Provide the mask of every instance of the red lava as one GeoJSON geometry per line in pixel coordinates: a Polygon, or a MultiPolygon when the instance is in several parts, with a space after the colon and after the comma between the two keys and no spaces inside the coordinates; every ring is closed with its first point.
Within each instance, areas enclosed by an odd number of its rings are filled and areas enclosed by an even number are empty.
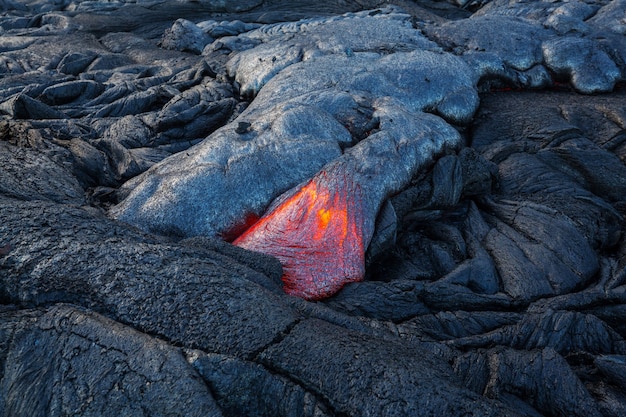
{"type": "Polygon", "coordinates": [[[237,246],[275,256],[279,259],[284,268],[283,278],[285,293],[309,300],[318,300],[332,295],[347,283],[362,280],[365,272],[364,259],[365,240],[371,238],[371,231],[365,231],[363,202],[359,187],[351,183],[345,175],[321,171],[292,195],[277,205],[248,230],[233,242],[237,246]]]}

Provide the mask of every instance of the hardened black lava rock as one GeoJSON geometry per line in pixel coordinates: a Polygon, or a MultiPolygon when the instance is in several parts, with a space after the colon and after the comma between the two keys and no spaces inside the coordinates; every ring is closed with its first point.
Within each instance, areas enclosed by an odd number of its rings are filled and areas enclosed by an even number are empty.
{"type": "Polygon", "coordinates": [[[223,416],[209,390],[180,349],[93,312],[67,305],[59,304],[52,307],[26,310],[10,309],[0,312],[0,361],[2,368],[0,412],[8,416],[58,416],[69,415],[102,416],[130,415],[137,416],[223,416]]]}

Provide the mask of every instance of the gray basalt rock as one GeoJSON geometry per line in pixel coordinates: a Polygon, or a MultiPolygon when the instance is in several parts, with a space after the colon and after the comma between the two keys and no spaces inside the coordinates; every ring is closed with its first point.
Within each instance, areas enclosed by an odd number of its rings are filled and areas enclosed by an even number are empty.
{"type": "Polygon", "coordinates": [[[243,356],[250,354],[269,342],[296,317],[275,292],[280,291],[276,283],[265,276],[235,262],[225,256],[196,247],[174,246],[147,236],[143,236],[82,209],[50,204],[42,201],[22,202],[2,197],[3,217],[2,235],[7,236],[12,249],[2,260],[3,293],[21,303],[36,304],[55,302],[74,302],[105,313],[110,317],[187,346],[237,354],[243,356]],[[39,260],[48,259],[44,264],[23,262],[33,239],[39,240],[39,260]],[[182,326],[178,319],[181,310],[189,315],[182,326]],[[250,317],[246,326],[238,328],[242,315],[250,317]],[[155,264],[161,265],[161,273],[154,270],[155,264]],[[104,231],[110,238],[97,238],[104,231]],[[240,319],[233,321],[227,319],[235,316],[240,319]],[[85,262],[91,258],[98,262],[85,262]],[[206,315],[207,310],[215,313],[206,315]]]}
{"type": "Polygon", "coordinates": [[[594,42],[588,39],[568,37],[568,38],[552,40],[543,44],[543,52],[546,65],[557,74],[569,77],[574,88],[581,93],[611,92],[615,84],[621,77],[620,70],[607,54],[594,42]]]}
{"type": "Polygon", "coordinates": [[[474,347],[487,347],[491,345],[503,345],[522,350],[527,350],[551,348],[562,355],[566,355],[582,351],[594,354],[623,354],[626,350],[626,344],[622,337],[601,320],[594,316],[568,311],[557,311],[547,310],[541,313],[525,315],[519,322],[503,326],[493,331],[474,336],[464,337],[451,341],[450,345],[461,348],[474,347]]]}
{"type": "Polygon", "coordinates": [[[479,118],[474,130],[473,146],[491,160],[500,164],[501,190],[504,195],[515,195],[530,201],[548,206],[573,219],[576,226],[594,248],[615,246],[619,239],[622,221],[614,203],[615,196],[609,189],[622,190],[622,175],[623,165],[608,147],[602,145],[609,137],[619,137],[618,132],[622,129],[619,115],[609,116],[611,103],[618,103],[621,99],[620,95],[602,98],[584,98],[568,95],[544,95],[543,104],[535,104],[537,96],[531,93],[521,93],[505,103],[502,96],[487,96],[483,98],[483,111],[488,112],[497,108],[489,117],[479,118]],[[599,167],[595,166],[595,160],[605,160],[602,170],[617,170],[616,174],[606,175],[595,185],[599,167]],[[581,148],[598,156],[584,160],[575,156],[581,148]],[[579,112],[560,111],[566,100],[567,104],[564,110],[576,103],[579,112]],[[517,110],[521,105],[528,110],[523,116],[517,110]],[[603,128],[589,129],[589,123],[603,128]],[[546,121],[545,126],[535,122],[540,119],[546,121]],[[529,175],[516,175],[527,171],[529,175]],[[583,132],[578,126],[585,127],[583,132]],[[604,191],[594,193],[596,189],[604,191]]]}
{"type": "Polygon", "coordinates": [[[550,85],[550,81],[540,69],[544,64],[558,77],[567,77],[577,91],[584,93],[605,92],[611,91],[616,82],[623,79],[624,41],[611,35],[622,32],[615,18],[615,1],[603,6],[580,2],[568,2],[564,4],[544,1],[530,2],[493,1],[484,6],[470,18],[438,25],[426,25],[424,29],[428,35],[456,53],[469,56],[471,64],[476,67],[481,75],[499,78],[511,85],[535,88],[550,85]]]}
{"type": "MultiPolygon", "coordinates": [[[[287,47],[288,51],[295,51],[293,56],[285,53],[277,54],[275,59],[263,57],[266,51],[275,51],[265,43],[244,52],[248,58],[235,58],[229,63],[242,84],[242,92],[254,95],[261,88],[253,103],[233,122],[209,137],[188,156],[181,155],[165,161],[141,177],[124,186],[125,200],[112,212],[115,217],[149,230],[188,235],[230,235],[250,218],[259,217],[275,197],[309,177],[340,154],[340,149],[358,140],[364,129],[355,129],[354,122],[363,119],[363,108],[376,107],[376,101],[392,100],[411,111],[431,110],[454,122],[468,121],[478,105],[474,74],[461,60],[449,54],[420,50],[382,54],[378,52],[356,52],[340,39],[334,42],[342,46],[339,53],[333,49],[319,57],[312,57],[301,62],[302,46],[287,47]],[[255,170],[239,169],[241,159],[254,158],[255,170]],[[270,60],[267,65],[246,67],[247,63],[270,60]],[[184,174],[174,167],[181,164],[187,167],[184,174]],[[429,91],[426,95],[412,93],[418,91],[429,91]],[[316,130],[318,138],[310,136],[316,130]]],[[[303,31],[306,24],[290,26],[281,25],[264,28],[272,37],[274,32],[303,31]]],[[[367,20],[366,15],[338,21],[337,25],[348,25],[356,30],[362,27],[360,20],[367,20]]],[[[318,26],[333,28],[331,23],[338,19],[307,23],[322,34],[318,26]]],[[[378,50],[381,40],[375,37],[369,44],[366,37],[362,48],[378,50]]],[[[388,19],[402,30],[408,31],[404,17],[400,19],[388,19]]],[[[265,32],[258,28],[258,37],[263,37],[265,32]]],[[[370,130],[378,127],[373,118],[370,130]]],[[[386,22],[384,13],[382,18],[368,17],[386,22]]]]}
{"type": "Polygon", "coordinates": [[[461,389],[457,384],[441,384],[442,380],[450,381],[451,370],[444,366],[429,353],[413,346],[408,346],[398,341],[392,342],[382,339],[371,338],[365,339],[358,334],[317,320],[308,320],[296,325],[284,339],[262,352],[259,357],[261,364],[283,373],[294,375],[297,382],[306,386],[315,386],[314,393],[325,400],[334,414],[359,415],[409,415],[417,413],[439,413],[452,416],[461,414],[467,403],[475,404],[473,411],[476,415],[495,416],[505,413],[512,416],[522,415],[511,409],[506,409],[494,402],[480,400],[468,390],[461,389]],[[353,377],[346,379],[332,373],[333,368],[340,368],[353,377]],[[317,360],[320,366],[310,367],[305,364],[317,360]],[[443,398],[455,398],[455,401],[442,401],[443,398]]]}
{"type": "Polygon", "coordinates": [[[222,21],[208,20],[208,21],[197,22],[197,26],[201,28],[207,34],[214,38],[220,38],[226,36],[232,36],[251,31],[260,27],[262,24],[244,22],[240,20],[222,21]]]}
{"type": "Polygon", "coordinates": [[[221,38],[218,45],[239,52],[227,63],[229,72],[240,83],[243,94],[254,96],[268,80],[290,65],[322,55],[335,54],[352,56],[355,52],[373,52],[392,53],[398,51],[409,51],[418,49],[439,50],[440,48],[412,27],[409,15],[397,11],[392,8],[388,8],[378,13],[359,13],[347,15],[337,18],[312,19],[292,23],[268,25],[234,38],[221,38]],[[286,45],[282,39],[286,35],[292,39],[286,45]]]}
{"type": "Polygon", "coordinates": [[[73,178],[66,168],[57,164],[36,150],[14,146],[6,142],[0,141],[0,190],[2,194],[24,199],[35,199],[53,201],[59,203],[67,203],[80,204],[84,203],[84,191],[77,180],[73,178]]]}
{"type": "Polygon", "coordinates": [[[205,46],[213,41],[211,37],[190,21],[183,19],[178,19],[169,30],[165,32],[159,44],[164,48],[176,50],[184,52],[189,52],[199,54],[201,53],[205,46]]]}
{"type": "Polygon", "coordinates": [[[0,390],[2,397],[0,413],[17,417],[38,415],[57,416],[69,415],[130,416],[165,415],[180,416],[222,416],[221,412],[207,387],[193,368],[189,365],[180,349],[92,312],[66,305],[59,305],[54,307],[30,310],[4,311],[0,313],[0,364],[0,390]]]}
{"type": "Polygon", "coordinates": [[[261,5],[264,2],[261,0],[249,0],[239,1],[234,4],[225,0],[183,0],[182,3],[189,2],[196,3],[200,3],[201,5],[209,7],[218,11],[239,12],[248,10],[252,9],[257,6],[261,5]]]}
{"type": "Polygon", "coordinates": [[[494,53],[506,65],[520,71],[528,70],[542,61],[541,43],[550,36],[550,31],[535,22],[515,17],[485,15],[447,23],[439,26],[427,27],[426,33],[451,50],[463,53],[470,51],[494,53]]]}
{"type": "Polygon", "coordinates": [[[72,75],[77,75],[84,71],[96,58],[97,54],[91,50],[86,52],[79,52],[69,53],[63,56],[57,66],[58,71],[65,74],[72,75]]]}
{"type": "Polygon", "coordinates": [[[88,80],[78,80],[74,81],[69,81],[56,84],[44,89],[41,96],[42,101],[51,105],[59,105],[68,103],[78,99],[87,100],[97,97],[104,89],[103,85],[94,81],[88,80]]]}
{"type": "Polygon", "coordinates": [[[154,138],[154,134],[150,128],[141,118],[134,115],[129,115],[121,118],[109,126],[104,133],[102,138],[107,141],[116,142],[128,149],[137,148],[148,146],[154,138]]]}
{"type": "Polygon", "coordinates": [[[96,147],[88,142],[80,139],[73,139],[68,142],[67,148],[71,153],[73,157],[76,177],[84,187],[101,185],[106,186],[113,186],[117,183],[118,179],[115,172],[108,159],[106,153],[96,147]]]}
{"type": "MultiPolygon", "coordinates": [[[[546,206],[526,203],[519,204],[508,202],[487,205],[499,218],[506,221],[512,228],[496,220],[495,242],[489,233],[486,238],[490,243],[487,250],[491,251],[499,268],[513,268],[506,273],[500,273],[501,277],[511,281],[516,288],[519,282],[525,282],[534,286],[541,285],[541,291],[564,293],[581,286],[593,277],[599,267],[598,258],[585,236],[580,233],[571,219],[546,206]],[[511,264],[506,259],[509,255],[495,255],[502,250],[496,242],[501,241],[511,245],[511,253],[516,253],[515,247],[519,248],[517,255],[510,258],[511,264]],[[520,268],[523,262],[530,268],[527,272],[520,268]],[[529,279],[523,278],[525,273],[533,277],[529,279]],[[540,284],[544,280],[549,286],[540,284]],[[536,246],[533,241],[542,242],[536,246]]],[[[519,295],[532,296],[532,291],[522,291],[519,295]]]]}
{"type": "Polygon", "coordinates": [[[623,11],[626,4],[625,0],[615,0],[608,3],[599,9],[595,15],[589,19],[589,24],[598,27],[620,34],[626,33],[626,26],[623,20],[623,11]]]}
{"type": "Polygon", "coordinates": [[[589,26],[584,22],[596,13],[599,7],[582,2],[570,2],[556,8],[545,21],[544,24],[561,34],[566,34],[572,32],[577,32],[583,34],[587,34],[590,30],[589,26]]]}
{"type": "Polygon", "coordinates": [[[321,92],[337,90],[349,92],[355,96],[361,95],[370,100],[392,99],[411,111],[433,111],[452,123],[463,123],[469,120],[478,106],[478,97],[475,88],[476,77],[473,71],[460,59],[450,54],[423,50],[410,52],[402,52],[386,55],[363,53],[352,56],[340,55],[327,55],[289,67],[273,78],[267,87],[260,92],[255,101],[260,104],[273,103],[283,96],[288,99],[304,95],[300,100],[316,101],[321,106],[326,106],[326,100],[320,96],[321,92]],[[417,94],[418,91],[427,91],[427,94],[417,94]],[[332,80],[330,85],[326,79],[332,80]]]}
{"type": "Polygon", "coordinates": [[[43,103],[24,94],[16,94],[16,95],[1,103],[0,104],[0,114],[6,115],[16,119],[62,119],[68,117],[61,112],[50,107],[43,103]]]}
{"type": "Polygon", "coordinates": [[[119,99],[103,107],[93,114],[96,118],[112,117],[120,117],[135,114],[145,113],[158,108],[168,101],[179,92],[171,87],[158,85],[150,88],[143,91],[139,91],[119,99]]]}
{"type": "Polygon", "coordinates": [[[515,324],[520,320],[521,314],[512,312],[482,311],[471,311],[458,310],[454,311],[443,311],[433,314],[423,314],[398,324],[397,328],[400,335],[410,339],[415,337],[440,341],[454,341],[465,338],[470,339],[474,336],[484,334],[508,325],[515,324]]]}
{"type": "MultiPolygon", "coordinates": [[[[160,110],[144,112],[142,110],[152,109],[159,98],[151,89],[119,100],[114,104],[102,108],[99,113],[111,111],[126,113],[132,113],[118,119],[103,131],[102,140],[93,141],[93,145],[105,153],[118,181],[131,178],[145,171],[156,163],[176,152],[192,145],[194,141],[217,128],[231,115],[236,103],[230,85],[217,82],[211,79],[204,80],[199,84],[186,89],[185,76],[173,80],[173,84],[180,84],[184,91],[180,92],[172,87],[168,87],[168,95],[174,95],[160,110]]],[[[196,83],[192,78],[190,84],[196,83]]]]}
{"type": "Polygon", "coordinates": [[[197,370],[207,383],[225,415],[270,416],[286,416],[321,417],[333,415],[323,401],[294,381],[287,377],[276,374],[269,369],[257,363],[240,360],[236,358],[217,354],[209,354],[199,351],[189,351],[187,355],[188,361],[197,370]],[[242,392],[255,393],[254,395],[241,395],[242,392]],[[268,398],[276,399],[268,402],[268,398]]]}
{"type": "Polygon", "coordinates": [[[332,308],[343,313],[358,316],[369,317],[375,319],[397,322],[430,312],[430,310],[424,303],[420,301],[420,297],[424,291],[424,284],[417,281],[405,281],[395,280],[388,283],[383,282],[367,281],[360,283],[353,283],[348,285],[340,292],[325,303],[332,308]]]}
{"type": "Polygon", "coordinates": [[[602,372],[608,376],[610,380],[618,385],[621,389],[626,389],[626,363],[624,355],[601,355],[596,358],[595,363],[602,372]]]}
{"type": "Polygon", "coordinates": [[[200,85],[193,86],[176,95],[161,108],[154,119],[149,115],[144,118],[145,122],[153,127],[154,131],[172,140],[189,140],[204,137],[218,128],[230,117],[237,103],[231,85],[209,79],[202,81],[200,85]]]}
{"type": "Polygon", "coordinates": [[[596,407],[593,399],[583,384],[570,369],[565,359],[549,348],[527,352],[510,349],[496,349],[474,352],[460,356],[455,361],[455,370],[468,386],[477,392],[481,392],[492,398],[499,398],[510,406],[515,407],[524,414],[537,415],[547,414],[552,415],[589,416],[603,416],[596,407]],[[531,398],[531,404],[535,410],[520,401],[520,398],[531,398]],[[518,368],[522,364],[523,368],[518,368]]]}
{"type": "MultiPolygon", "coordinates": [[[[254,407],[255,397],[264,388],[269,396],[285,399],[264,410],[281,415],[291,415],[296,409],[313,414],[345,412],[351,415],[386,412],[394,414],[419,410],[458,416],[470,407],[481,416],[517,415],[499,403],[482,399],[456,383],[447,364],[425,351],[416,356],[415,347],[368,332],[351,330],[321,321],[298,317],[268,277],[235,262],[226,256],[201,248],[202,242],[169,243],[137,232],[87,211],[69,206],[58,207],[3,198],[2,236],[10,236],[10,245],[2,248],[2,299],[33,305],[72,301],[172,342],[223,354],[206,356],[200,352],[187,357],[208,383],[223,411],[267,413],[254,407]],[[39,232],[36,260],[28,242],[39,232]],[[92,236],[101,236],[108,229],[109,238],[95,243],[92,236]],[[327,364],[320,368],[305,366],[311,362],[327,364]],[[251,397],[228,396],[243,391],[251,397]],[[232,372],[238,376],[234,379],[223,379],[232,372]],[[389,398],[390,402],[379,402],[378,396],[389,398]],[[345,372],[347,366],[361,373],[345,372]],[[64,230],[72,224],[72,233],[64,230]]],[[[105,369],[111,359],[101,346],[124,344],[110,353],[117,355],[129,346],[133,352],[128,361],[141,361],[126,374],[124,389],[135,393],[145,380],[131,377],[148,354],[151,358],[148,364],[171,357],[175,382],[165,378],[170,367],[159,367],[161,378],[142,397],[148,400],[165,386],[173,389],[194,407],[211,410],[210,396],[185,394],[198,389],[193,375],[180,364],[178,351],[158,341],[141,341],[141,350],[133,349],[135,339],[149,337],[124,329],[106,333],[108,338],[94,336],[100,323],[110,331],[109,320],[95,317],[96,324],[67,308],[55,307],[47,313],[52,321],[61,320],[58,326],[53,326],[55,338],[36,336],[53,352],[57,337],[64,341],[58,349],[76,352],[75,344],[82,346],[83,338],[98,341],[97,350],[89,350],[90,341],[83,355],[68,357],[76,371],[86,359],[93,366],[94,361],[105,369]],[[77,323],[62,321],[62,312],[67,310],[77,323]],[[149,352],[154,342],[160,352],[155,359],[149,352]],[[174,388],[190,379],[180,390],[174,388]],[[83,329],[83,323],[96,330],[83,329]]],[[[38,360],[38,355],[24,353],[19,342],[12,352],[20,353],[5,363],[20,364],[16,371],[2,375],[7,382],[27,378],[20,370],[38,360]]],[[[60,380],[64,399],[72,390],[63,374],[64,355],[56,355],[57,361],[45,360],[50,371],[40,377],[46,380],[60,380]]],[[[32,394],[42,401],[60,401],[55,390],[32,394]]],[[[97,388],[111,380],[87,378],[80,383],[97,388]]],[[[16,400],[9,405],[29,411],[39,403],[27,404],[16,400]]],[[[248,258],[258,256],[230,247],[248,258]]],[[[71,399],[61,404],[68,408],[75,406],[71,399]]],[[[159,402],[152,401],[152,407],[164,409],[159,402]]],[[[95,397],[90,406],[99,407],[95,397]]],[[[140,372],[146,379],[151,374],[140,372]]]]}
{"type": "Polygon", "coordinates": [[[193,148],[192,152],[175,155],[124,186],[130,193],[113,212],[118,219],[133,223],[145,229],[190,236],[198,235],[213,236],[221,234],[227,235],[244,226],[247,218],[259,217],[277,195],[312,175],[323,165],[341,154],[340,144],[352,141],[349,132],[328,113],[308,106],[285,104],[265,113],[257,120],[242,117],[238,120],[250,120],[249,127],[242,131],[239,125],[227,125],[193,148]],[[185,172],[180,172],[179,163],[186,167],[185,172]]]}

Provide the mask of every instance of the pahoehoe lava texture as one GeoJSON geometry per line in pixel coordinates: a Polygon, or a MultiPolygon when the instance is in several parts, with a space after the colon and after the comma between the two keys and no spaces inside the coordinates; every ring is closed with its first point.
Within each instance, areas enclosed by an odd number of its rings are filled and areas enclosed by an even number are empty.
{"type": "Polygon", "coordinates": [[[437,117],[425,114],[409,113],[395,107],[381,105],[373,115],[379,120],[380,130],[345,152],[342,156],[327,165],[307,183],[289,192],[268,209],[267,214],[233,242],[237,246],[275,256],[280,260],[284,270],[283,278],[286,293],[309,299],[322,299],[334,294],[348,282],[362,281],[365,271],[365,249],[369,246],[375,230],[374,220],[384,200],[400,191],[426,164],[431,163],[431,155],[436,155],[459,146],[462,139],[457,131],[437,117]]]}
{"type": "Polygon", "coordinates": [[[77,1],[0,1],[0,415],[13,416],[427,416],[626,416],[626,245],[623,238],[626,209],[626,30],[623,0],[575,1],[374,1],[77,1]]]}

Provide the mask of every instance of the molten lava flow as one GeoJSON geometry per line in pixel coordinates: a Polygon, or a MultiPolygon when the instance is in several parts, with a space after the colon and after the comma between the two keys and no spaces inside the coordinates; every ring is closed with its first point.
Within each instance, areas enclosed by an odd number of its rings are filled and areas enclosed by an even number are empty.
{"type": "Polygon", "coordinates": [[[347,283],[362,280],[365,273],[365,251],[373,237],[376,216],[385,200],[401,190],[422,169],[433,162],[435,156],[462,144],[463,140],[458,131],[437,116],[407,111],[393,103],[382,100],[373,115],[379,120],[379,129],[328,164],[308,182],[281,197],[256,224],[232,243],[241,247],[275,256],[281,261],[284,271],[285,292],[307,299],[316,300],[332,295],[347,283]]]}
{"type": "Polygon", "coordinates": [[[284,271],[283,278],[286,293],[311,300],[316,300],[332,295],[347,283],[362,280],[364,273],[364,255],[365,241],[371,237],[372,231],[364,231],[362,196],[359,188],[338,172],[321,171],[291,196],[284,200],[241,236],[233,242],[237,246],[275,256],[281,261],[284,271]]]}

